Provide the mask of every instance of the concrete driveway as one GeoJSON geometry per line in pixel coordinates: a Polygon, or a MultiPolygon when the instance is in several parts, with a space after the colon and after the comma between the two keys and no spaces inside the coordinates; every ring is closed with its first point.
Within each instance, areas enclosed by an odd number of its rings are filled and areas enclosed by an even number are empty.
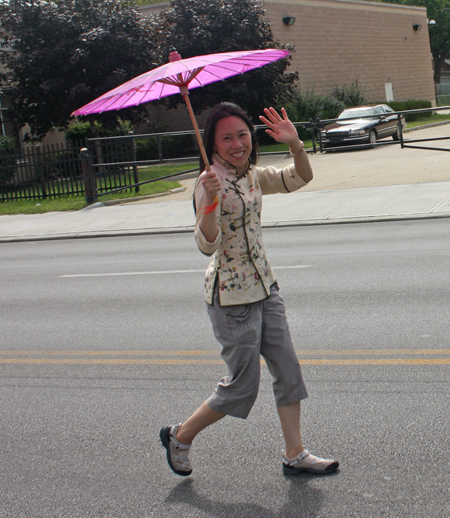
{"type": "MultiPolygon", "coordinates": [[[[314,179],[309,186],[302,188],[302,192],[387,186],[434,182],[450,182],[450,120],[449,123],[408,132],[404,135],[406,140],[447,137],[448,140],[413,144],[416,145],[445,148],[449,151],[436,151],[401,148],[399,144],[381,145],[375,148],[350,151],[336,151],[324,153],[310,154],[310,159],[314,173],[314,179]]],[[[187,179],[180,182],[185,188],[184,192],[137,201],[132,203],[158,203],[171,200],[187,200],[192,198],[193,188],[196,179],[187,179]]],[[[259,165],[277,165],[282,167],[290,162],[286,155],[272,155],[260,157],[259,165]]],[[[379,141],[380,144],[384,142],[393,143],[391,138],[379,141]]]]}

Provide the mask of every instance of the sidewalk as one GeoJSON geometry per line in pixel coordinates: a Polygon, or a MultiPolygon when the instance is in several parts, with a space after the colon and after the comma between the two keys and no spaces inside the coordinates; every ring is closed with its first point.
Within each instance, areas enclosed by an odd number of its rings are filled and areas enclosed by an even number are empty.
{"type": "MultiPolygon", "coordinates": [[[[401,149],[397,144],[378,148],[351,152],[317,154],[310,157],[315,176],[313,182],[302,190],[288,195],[280,194],[265,196],[263,202],[262,222],[264,227],[295,225],[308,225],[401,219],[441,217],[450,217],[450,152],[409,149],[401,149]]],[[[194,179],[182,181],[186,188],[184,192],[152,199],[117,205],[106,206],[97,204],[77,212],[57,212],[33,215],[0,216],[0,242],[27,241],[180,232],[191,232],[194,227],[194,216],[191,199],[194,179]]],[[[424,138],[430,136],[447,136],[450,126],[442,126],[415,132],[407,138],[424,138]]],[[[282,167],[290,162],[284,154],[261,158],[260,165],[271,164],[282,167]]],[[[449,141],[432,142],[432,146],[450,148],[449,141]]]]}

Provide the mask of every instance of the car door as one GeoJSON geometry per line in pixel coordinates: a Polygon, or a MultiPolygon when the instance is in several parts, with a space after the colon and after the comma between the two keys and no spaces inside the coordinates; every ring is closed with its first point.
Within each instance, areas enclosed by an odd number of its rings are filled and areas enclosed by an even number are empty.
{"type": "Polygon", "coordinates": [[[389,136],[389,121],[386,116],[386,113],[382,106],[377,106],[376,109],[376,113],[378,120],[377,126],[376,127],[378,135],[378,138],[383,138],[387,136],[389,136]]]}
{"type": "Polygon", "coordinates": [[[391,108],[386,105],[380,106],[384,113],[384,136],[392,136],[397,131],[398,121],[397,116],[391,108]]]}

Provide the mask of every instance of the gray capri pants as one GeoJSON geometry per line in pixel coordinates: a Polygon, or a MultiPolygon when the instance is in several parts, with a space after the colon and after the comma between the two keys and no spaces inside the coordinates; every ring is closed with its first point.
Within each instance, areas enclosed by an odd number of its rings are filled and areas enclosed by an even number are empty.
{"type": "Polygon", "coordinates": [[[207,402],[213,410],[228,415],[245,419],[248,415],[257,397],[260,381],[260,355],[262,355],[273,378],[273,390],[277,406],[285,406],[308,397],[299,362],[293,346],[285,311],[285,305],[277,284],[271,285],[271,293],[267,299],[254,303],[232,306],[220,306],[217,288],[215,289],[213,305],[206,304],[216,339],[222,346],[221,356],[227,365],[229,373],[220,382],[207,402]]]}

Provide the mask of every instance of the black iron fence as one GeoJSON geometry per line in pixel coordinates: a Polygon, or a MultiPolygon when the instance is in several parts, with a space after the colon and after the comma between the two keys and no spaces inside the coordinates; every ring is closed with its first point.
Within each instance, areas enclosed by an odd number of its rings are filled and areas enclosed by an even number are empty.
{"type": "MultiPolygon", "coordinates": [[[[70,142],[52,145],[38,145],[25,149],[23,153],[11,154],[0,154],[0,201],[27,199],[41,199],[84,195],[91,200],[93,191],[94,199],[111,192],[126,190],[138,192],[140,185],[164,179],[160,177],[139,183],[139,167],[163,163],[184,161],[198,158],[193,132],[180,132],[178,133],[161,133],[145,135],[130,135],[115,137],[92,138],[82,142],[70,142]]],[[[173,178],[184,173],[180,172],[169,176],[173,178]]]]}
{"type": "MultiPolygon", "coordinates": [[[[144,181],[139,180],[139,171],[141,167],[155,164],[195,160],[199,157],[194,131],[181,132],[163,133],[87,139],[85,142],[68,142],[64,144],[47,146],[39,145],[14,155],[0,155],[0,200],[39,199],[84,195],[87,201],[91,202],[108,193],[126,190],[138,192],[141,185],[164,179],[173,179],[187,172],[186,171],[144,181]]],[[[423,149],[441,149],[449,152],[450,149],[423,146],[423,142],[450,139],[450,136],[437,139],[405,139],[402,130],[401,118],[408,113],[430,112],[430,108],[391,113],[398,117],[398,141],[377,141],[376,146],[399,144],[403,147],[419,147],[423,149]]],[[[295,126],[304,128],[310,133],[313,144],[313,153],[325,150],[321,140],[321,130],[327,125],[337,120],[323,120],[317,119],[306,122],[296,122],[295,126]]],[[[356,149],[375,145],[370,143],[343,147],[339,149],[356,149]]],[[[263,143],[265,126],[256,126],[257,132],[263,143]]],[[[432,111],[448,109],[450,107],[439,107],[432,111]]],[[[285,151],[263,154],[285,154],[285,151]]]]}
{"type": "Polygon", "coordinates": [[[0,154],[0,193],[2,201],[24,199],[40,199],[56,197],[67,195],[80,195],[84,193],[84,186],[81,174],[81,165],[79,157],[79,147],[68,144],[56,144],[49,146],[38,145],[33,148],[25,149],[23,153],[11,155],[0,154]]]}

